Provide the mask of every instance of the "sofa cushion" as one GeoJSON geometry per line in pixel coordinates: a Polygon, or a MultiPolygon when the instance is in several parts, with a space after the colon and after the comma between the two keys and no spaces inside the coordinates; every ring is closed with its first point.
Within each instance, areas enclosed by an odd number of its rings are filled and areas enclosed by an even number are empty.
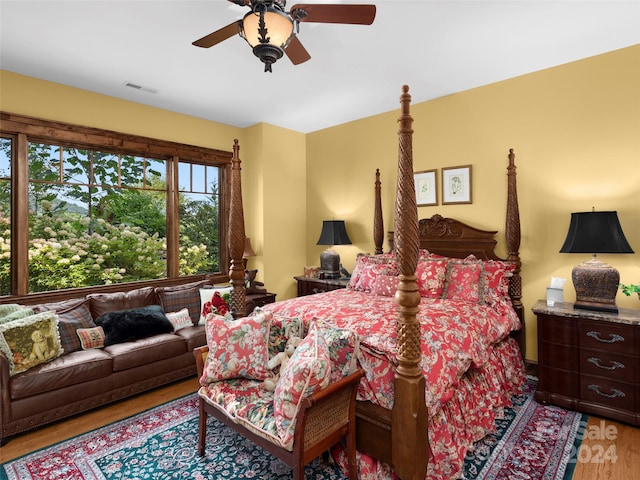
{"type": "Polygon", "coordinates": [[[0,325],[0,349],[7,358],[9,365],[9,372],[11,376],[21,373],[40,364],[48,362],[58,357],[63,353],[58,330],[58,318],[54,312],[43,312],[0,325]]]}
{"type": "Polygon", "coordinates": [[[89,306],[89,299],[83,298],[57,302],[35,305],[33,307],[35,312],[52,311],[58,314],[60,336],[62,345],[65,353],[70,353],[82,349],[81,343],[76,331],[80,328],[91,328],[96,326],[93,320],[89,306]]]}
{"type": "Polygon", "coordinates": [[[293,442],[296,419],[303,398],[324,387],[329,383],[331,366],[330,357],[326,341],[319,328],[312,327],[310,331],[298,346],[287,364],[281,373],[274,392],[274,413],[278,435],[285,448],[289,448],[289,444],[293,442]]]}
{"type": "Polygon", "coordinates": [[[96,325],[103,328],[105,335],[105,346],[131,341],[163,333],[170,333],[174,331],[173,326],[164,313],[159,305],[150,305],[144,307],[113,311],[106,313],[95,319],[96,325]]]}
{"type": "Polygon", "coordinates": [[[12,378],[10,382],[10,393],[13,400],[60,389],[70,385],[78,384],[92,380],[108,377],[112,371],[112,358],[101,350],[83,350],[64,355],[48,363],[40,365],[12,378]]]}
{"type": "Polygon", "coordinates": [[[187,342],[187,351],[193,351],[195,348],[203,346],[207,344],[206,339],[206,335],[204,326],[192,326],[190,327],[183,328],[175,332],[175,336],[176,335],[182,338],[187,342]]]}
{"type": "Polygon", "coordinates": [[[267,368],[268,356],[268,350],[269,318],[264,314],[259,314],[236,320],[228,320],[223,317],[211,314],[206,322],[206,334],[209,351],[200,382],[203,385],[221,380],[240,377],[258,380],[264,380],[270,373],[267,368]]]}
{"type": "Polygon", "coordinates": [[[104,347],[103,351],[111,355],[113,362],[113,371],[120,371],[155,362],[161,360],[178,356],[187,352],[185,340],[174,334],[160,334],[130,342],[120,343],[104,347]]]}
{"type": "Polygon", "coordinates": [[[230,418],[235,420],[237,410],[245,405],[255,402],[264,397],[273,400],[273,393],[264,389],[261,381],[241,378],[235,378],[203,385],[199,390],[198,394],[203,400],[225,414],[230,418]]]}
{"type": "Polygon", "coordinates": [[[94,319],[108,312],[113,311],[137,308],[157,303],[155,292],[153,287],[144,287],[125,292],[101,293],[90,294],[86,296],[90,301],[90,309],[94,319]]]}
{"type": "Polygon", "coordinates": [[[208,280],[204,280],[181,285],[162,287],[157,287],[155,291],[159,302],[165,312],[176,312],[184,308],[187,308],[193,324],[197,326],[200,316],[200,307],[201,307],[199,290],[202,288],[213,288],[208,280]]]}

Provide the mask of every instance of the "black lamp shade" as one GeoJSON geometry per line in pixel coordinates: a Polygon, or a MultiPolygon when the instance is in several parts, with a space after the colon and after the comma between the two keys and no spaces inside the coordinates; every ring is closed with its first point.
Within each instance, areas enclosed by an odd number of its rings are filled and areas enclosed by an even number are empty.
{"type": "Polygon", "coordinates": [[[345,222],[342,220],[323,220],[323,225],[319,240],[317,241],[317,245],[326,245],[330,246],[337,245],[344,245],[352,243],[346,231],[345,222]]]}
{"type": "Polygon", "coordinates": [[[568,233],[564,244],[560,250],[561,253],[586,253],[595,254],[599,253],[622,254],[634,252],[626,239],[615,211],[602,211],[598,212],[586,212],[572,213],[568,233]]]}

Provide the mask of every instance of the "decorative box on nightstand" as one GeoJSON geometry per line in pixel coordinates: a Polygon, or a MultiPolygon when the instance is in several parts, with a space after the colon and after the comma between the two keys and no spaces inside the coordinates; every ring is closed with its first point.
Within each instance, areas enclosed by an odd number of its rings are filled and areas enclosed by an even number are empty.
{"type": "Polygon", "coordinates": [[[537,316],[539,385],[535,397],[537,401],[601,416],[640,426],[640,310],[620,308],[617,315],[598,311],[574,309],[572,303],[557,303],[552,307],[547,307],[545,300],[539,300],[532,309],[537,316]]]}
{"type": "Polygon", "coordinates": [[[308,295],[344,288],[348,285],[350,279],[324,279],[312,278],[300,276],[295,277],[298,287],[298,297],[308,295]]]}

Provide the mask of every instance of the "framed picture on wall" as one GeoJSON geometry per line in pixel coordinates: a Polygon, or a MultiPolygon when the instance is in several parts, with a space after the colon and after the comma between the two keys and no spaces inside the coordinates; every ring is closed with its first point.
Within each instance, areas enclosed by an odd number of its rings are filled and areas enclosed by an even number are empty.
{"type": "Polygon", "coordinates": [[[432,170],[424,171],[414,173],[414,184],[416,195],[416,200],[417,206],[422,206],[437,205],[437,196],[436,173],[436,169],[432,170]]]}
{"type": "Polygon", "coordinates": [[[466,165],[464,166],[442,168],[442,204],[468,204],[472,203],[472,165],[466,165]]]}

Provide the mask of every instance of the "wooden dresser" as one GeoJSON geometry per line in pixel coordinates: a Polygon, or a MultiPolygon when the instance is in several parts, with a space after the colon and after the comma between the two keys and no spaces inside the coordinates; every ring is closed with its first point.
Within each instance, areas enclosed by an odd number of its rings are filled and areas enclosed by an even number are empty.
{"type": "Polygon", "coordinates": [[[348,285],[350,279],[324,279],[312,278],[300,276],[296,276],[295,278],[297,282],[298,290],[298,297],[344,288],[348,285]]]}
{"type": "Polygon", "coordinates": [[[539,384],[535,397],[537,401],[601,416],[640,426],[640,310],[620,308],[617,315],[603,312],[575,309],[572,303],[557,303],[552,307],[547,307],[545,300],[539,300],[532,309],[537,316],[539,384]]]}

